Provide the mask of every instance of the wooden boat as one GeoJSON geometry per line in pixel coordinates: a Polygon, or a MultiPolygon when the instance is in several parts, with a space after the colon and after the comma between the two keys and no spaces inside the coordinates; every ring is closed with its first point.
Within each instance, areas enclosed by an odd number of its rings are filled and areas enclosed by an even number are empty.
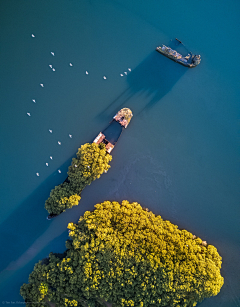
{"type": "MultiPolygon", "coordinates": [[[[201,60],[201,56],[199,55],[194,55],[190,52],[185,57],[179,53],[175,50],[167,46],[164,45],[156,47],[156,51],[157,51],[163,55],[176,62],[186,67],[191,68],[195,67],[200,64],[201,60]]],[[[183,45],[181,41],[176,38],[176,40],[178,43],[183,45]]]]}
{"type": "Polygon", "coordinates": [[[121,133],[124,128],[126,129],[131,120],[132,116],[133,116],[132,111],[128,108],[123,108],[115,115],[107,128],[98,134],[98,135],[94,140],[93,142],[98,144],[102,143],[105,144],[106,150],[109,154],[110,154],[117,142],[119,137],[120,137],[121,133]]]}

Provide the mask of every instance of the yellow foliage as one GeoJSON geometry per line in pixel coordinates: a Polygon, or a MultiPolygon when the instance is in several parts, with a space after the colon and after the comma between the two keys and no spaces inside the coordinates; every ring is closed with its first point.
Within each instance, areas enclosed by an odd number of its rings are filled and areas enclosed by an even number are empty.
{"type": "MultiPolygon", "coordinates": [[[[59,258],[50,257],[50,264],[41,267],[41,274],[36,270],[36,276],[42,280],[47,280],[50,289],[57,289],[54,295],[66,306],[72,306],[82,299],[82,295],[89,300],[95,300],[96,296],[112,303],[116,306],[135,306],[140,307],[153,305],[179,307],[193,307],[205,298],[217,295],[222,287],[224,280],[220,273],[222,259],[213,245],[201,246],[202,240],[186,230],[181,230],[169,221],[165,221],[148,210],[143,209],[138,203],[130,203],[126,200],[121,203],[107,201],[96,205],[94,212],[86,211],[77,224],[72,223],[68,224],[70,239],[67,243],[66,256],[59,258]],[[72,301],[67,298],[63,301],[62,297],[70,297],[72,301]]],[[[30,291],[25,291],[24,295],[29,295],[30,291]]],[[[88,306],[94,306],[90,301],[88,306]]],[[[34,285],[33,280],[30,287],[34,285]]]]}
{"type": "Polygon", "coordinates": [[[48,291],[48,285],[47,284],[42,282],[39,287],[39,291],[40,293],[42,298],[44,298],[48,291]]]}
{"type": "Polygon", "coordinates": [[[65,306],[68,306],[66,307],[71,306],[78,306],[78,302],[75,300],[68,300],[66,297],[65,299],[65,306]]]}

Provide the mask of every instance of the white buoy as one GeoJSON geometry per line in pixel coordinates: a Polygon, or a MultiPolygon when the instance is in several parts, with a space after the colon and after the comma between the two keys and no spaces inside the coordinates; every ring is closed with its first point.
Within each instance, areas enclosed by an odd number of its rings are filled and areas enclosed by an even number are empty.
{"type": "Polygon", "coordinates": [[[50,63],[49,67],[52,68],[53,67],[50,63]]]}
{"type": "Polygon", "coordinates": [[[72,138],[72,136],[73,135],[69,134],[69,137],[72,138]]]}
{"type": "Polygon", "coordinates": [[[49,129],[49,132],[52,133],[52,131],[53,130],[49,129]]]}
{"type": "Polygon", "coordinates": [[[58,144],[61,145],[61,143],[62,142],[58,141],[58,144]]]}
{"type": "Polygon", "coordinates": [[[34,38],[35,38],[35,35],[34,34],[30,35],[34,38]]]}
{"type": "Polygon", "coordinates": [[[41,174],[37,173],[35,174],[38,176],[41,174]]]}
{"type": "Polygon", "coordinates": [[[55,68],[54,68],[51,70],[55,71],[55,68]]]}
{"type": "Polygon", "coordinates": [[[87,70],[86,72],[87,76],[89,74],[87,70]]]}
{"type": "Polygon", "coordinates": [[[26,114],[29,116],[31,116],[31,114],[29,113],[26,114]]]}
{"type": "Polygon", "coordinates": [[[73,64],[71,63],[69,63],[69,66],[73,66],[73,64]]]}
{"type": "Polygon", "coordinates": [[[61,173],[61,170],[59,168],[58,173],[61,173]]]}
{"type": "Polygon", "coordinates": [[[106,80],[107,79],[106,76],[102,76],[104,77],[102,78],[106,80]]]}
{"type": "Polygon", "coordinates": [[[42,84],[39,85],[42,87],[44,87],[44,85],[42,84]]]}
{"type": "Polygon", "coordinates": [[[34,99],[31,100],[35,103],[36,103],[36,100],[34,99]]]}
{"type": "Polygon", "coordinates": [[[125,75],[127,75],[127,72],[124,72],[125,75]]]}
{"type": "Polygon", "coordinates": [[[123,74],[120,74],[120,76],[123,76],[123,74]]]}
{"type": "Polygon", "coordinates": [[[54,52],[51,52],[52,56],[55,56],[54,52]]]}
{"type": "Polygon", "coordinates": [[[131,68],[127,68],[129,69],[127,70],[131,72],[131,68]]]}
{"type": "Polygon", "coordinates": [[[48,166],[48,163],[46,163],[46,166],[48,166]]]}
{"type": "Polygon", "coordinates": [[[53,158],[54,157],[50,156],[50,159],[53,160],[53,158]]]}

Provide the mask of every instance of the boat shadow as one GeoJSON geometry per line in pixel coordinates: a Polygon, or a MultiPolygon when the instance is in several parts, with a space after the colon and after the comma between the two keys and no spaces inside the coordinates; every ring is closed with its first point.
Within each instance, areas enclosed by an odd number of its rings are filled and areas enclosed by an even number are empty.
{"type": "Polygon", "coordinates": [[[134,69],[126,76],[128,87],[113,100],[97,117],[103,118],[104,117],[108,117],[115,113],[121,108],[126,106],[133,109],[135,114],[140,113],[145,110],[149,110],[157,104],[173,87],[176,83],[186,72],[187,68],[182,66],[167,58],[155,51],[154,51],[134,69]],[[136,98],[141,95],[147,103],[141,110],[136,104],[137,100],[136,98]]]}

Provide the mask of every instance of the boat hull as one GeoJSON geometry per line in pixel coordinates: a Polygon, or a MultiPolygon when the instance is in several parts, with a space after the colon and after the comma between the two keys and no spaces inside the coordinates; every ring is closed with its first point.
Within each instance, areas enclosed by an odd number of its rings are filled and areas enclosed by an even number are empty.
{"type": "Polygon", "coordinates": [[[185,67],[192,68],[196,67],[198,65],[187,63],[182,62],[177,59],[174,59],[176,58],[169,56],[171,55],[168,55],[160,50],[160,48],[159,50],[157,46],[156,51],[168,58],[172,60],[177,63],[178,63],[183,66],[185,67]]]}

